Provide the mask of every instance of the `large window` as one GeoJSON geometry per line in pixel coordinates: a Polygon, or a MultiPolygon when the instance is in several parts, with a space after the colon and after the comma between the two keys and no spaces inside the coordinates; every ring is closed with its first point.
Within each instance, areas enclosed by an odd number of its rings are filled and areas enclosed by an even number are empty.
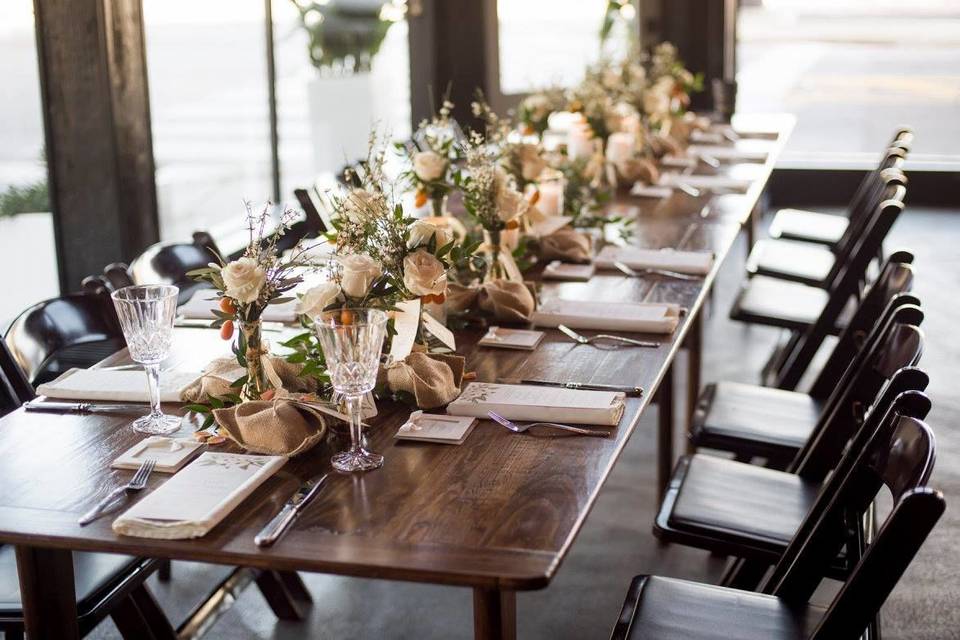
{"type": "Polygon", "coordinates": [[[44,135],[32,3],[28,0],[5,0],[0,6],[0,75],[2,79],[4,100],[0,101],[0,237],[0,272],[20,276],[5,278],[0,304],[0,330],[27,305],[58,295],[59,289],[52,217],[48,200],[47,175],[44,157],[44,135]]]}
{"type": "Polygon", "coordinates": [[[931,164],[960,161],[957,151],[960,141],[960,14],[955,0],[914,0],[905,3],[888,0],[765,0],[744,3],[739,13],[738,111],[795,112],[799,122],[784,156],[784,163],[799,165],[832,165],[857,164],[875,156],[898,124],[910,124],[918,133],[911,158],[916,163],[931,164]]]}

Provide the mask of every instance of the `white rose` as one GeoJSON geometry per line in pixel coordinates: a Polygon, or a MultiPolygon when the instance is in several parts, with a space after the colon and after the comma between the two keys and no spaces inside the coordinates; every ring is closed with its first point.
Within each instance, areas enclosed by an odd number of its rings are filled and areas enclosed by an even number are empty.
{"type": "Polygon", "coordinates": [[[523,102],[524,107],[528,112],[534,122],[541,122],[549,113],[551,106],[549,99],[545,96],[541,94],[535,94],[526,98],[523,102]]]}
{"type": "Polygon", "coordinates": [[[350,221],[355,223],[360,222],[378,213],[381,208],[378,195],[361,188],[354,188],[348,194],[343,202],[343,214],[350,221]]]}
{"type": "Polygon", "coordinates": [[[536,180],[547,165],[541,154],[539,147],[534,144],[519,144],[517,150],[523,179],[528,182],[536,180]]]}
{"type": "Polygon", "coordinates": [[[422,249],[408,255],[404,259],[403,279],[404,284],[411,293],[417,296],[442,295],[446,292],[447,282],[447,274],[444,266],[437,258],[428,252],[422,249]]]}
{"type": "Polygon", "coordinates": [[[449,230],[424,220],[417,220],[411,225],[407,243],[407,247],[411,249],[429,244],[431,238],[436,237],[436,247],[438,248],[446,245],[453,239],[449,230]]]}
{"type": "Polygon", "coordinates": [[[266,274],[264,270],[254,259],[247,257],[242,257],[224,266],[220,273],[224,282],[226,295],[243,304],[255,302],[259,297],[266,280],[266,274]]]}
{"type": "Polygon", "coordinates": [[[340,288],[336,283],[331,281],[316,286],[307,291],[300,299],[297,306],[297,314],[304,315],[313,318],[317,316],[336,299],[340,292],[340,288]]]}
{"type": "Polygon", "coordinates": [[[362,298],[367,294],[374,280],[382,274],[381,264],[366,254],[349,254],[337,258],[341,268],[341,288],[346,295],[352,298],[362,298]]]}
{"type": "Polygon", "coordinates": [[[643,104],[645,113],[652,118],[657,119],[664,117],[670,110],[670,95],[664,91],[662,87],[654,86],[643,95],[643,104]]]}
{"type": "Polygon", "coordinates": [[[431,182],[439,179],[444,175],[447,165],[447,160],[437,153],[432,151],[423,151],[415,154],[413,158],[413,169],[418,178],[425,182],[431,182]]]}

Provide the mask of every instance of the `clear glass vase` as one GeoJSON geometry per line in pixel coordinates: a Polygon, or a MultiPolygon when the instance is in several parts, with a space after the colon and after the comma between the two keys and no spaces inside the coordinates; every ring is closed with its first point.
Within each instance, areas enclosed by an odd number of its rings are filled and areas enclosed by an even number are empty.
{"type": "Polygon", "coordinates": [[[263,366],[262,358],[266,354],[262,340],[262,323],[260,319],[249,322],[240,322],[240,342],[239,347],[246,364],[246,380],[241,391],[241,398],[246,401],[261,399],[263,393],[270,388],[269,382],[263,366]]]}

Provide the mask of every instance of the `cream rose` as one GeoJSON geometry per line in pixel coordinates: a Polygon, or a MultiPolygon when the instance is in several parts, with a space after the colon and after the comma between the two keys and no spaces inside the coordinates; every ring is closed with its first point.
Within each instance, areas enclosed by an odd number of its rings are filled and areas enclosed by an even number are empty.
{"type": "Polygon", "coordinates": [[[418,178],[425,182],[431,182],[439,179],[444,175],[447,165],[447,160],[437,153],[432,151],[423,151],[415,154],[413,158],[413,169],[418,178]]]}
{"type": "Polygon", "coordinates": [[[247,257],[242,257],[224,266],[220,273],[224,282],[226,295],[243,304],[255,302],[259,297],[266,280],[266,274],[264,270],[254,259],[247,257]]]}
{"type": "Polygon", "coordinates": [[[382,208],[378,195],[361,188],[354,188],[348,194],[343,202],[343,215],[350,221],[355,223],[360,222],[377,214],[382,208]]]}
{"type": "Polygon", "coordinates": [[[444,265],[434,256],[428,252],[421,249],[405,257],[404,261],[403,278],[404,284],[411,293],[417,296],[438,295],[445,295],[447,284],[447,274],[444,265]]]}
{"type": "Polygon", "coordinates": [[[517,148],[517,153],[520,164],[522,176],[525,181],[530,182],[537,179],[547,165],[541,154],[539,147],[534,144],[520,144],[517,148]]]}
{"type": "Polygon", "coordinates": [[[410,227],[407,245],[408,249],[413,249],[419,246],[423,246],[429,243],[431,238],[436,237],[436,247],[439,248],[449,243],[452,239],[450,231],[445,228],[424,220],[417,220],[410,227]]]}
{"type": "Polygon", "coordinates": [[[374,280],[382,274],[382,267],[377,261],[365,254],[349,254],[337,258],[341,268],[341,289],[348,296],[352,298],[362,298],[367,294],[374,280]]]}
{"type": "Polygon", "coordinates": [[[336,299],[340,292],[340,287],[334,282],[326,282],[308,290],[300,299],[297,306],[297,313],[312,318],[317,316],[336,299]]]}
{"type": "Polygon", "coordinates": [[[525,212],[528,203],[521,193],[514,188],[513,182],[509,175],[501,168],[497,166],[495,181],[497,214],[501,221],[508,222],[521,215],[525,212]]]}

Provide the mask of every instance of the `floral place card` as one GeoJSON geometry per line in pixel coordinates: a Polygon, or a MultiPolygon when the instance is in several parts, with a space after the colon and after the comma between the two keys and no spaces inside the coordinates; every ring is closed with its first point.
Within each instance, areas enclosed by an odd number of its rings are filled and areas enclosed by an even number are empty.
{"type": "Polygon", "coordinates": [[[176,473],[191,460],[202,452],[204,445],[191,438],[172,438],[160,436],[150,436],[141,441],[119,456],[112,464],[111,468],[137,470],[146,459],[153,459],[157,462],[153,470],[163,473],[176,473]]]}
{"type": "Polygon", "coordinates": [[[590,280],[595,273],[596,266],[592,263],[588,264],[582,264],[566,263],[559,260],[554,260],[547,264],[542,273],[544,279],[585,282],[590,280]]]}
{"type": "Polygon", "coordinates": [[[422,317],[423,326],[426,330],[452,351],[456,351],[456,343],[454,333],[436,319],[428,312],[423,312],[422,317]]]}
{"type": "Polygon", "coordinates": [[[498,348],[516,349],[523,350],[532,350],[536,348],[542,340],[544,336],[544,332],[538,331],[504,328],[496,326],[491,326],[486,334],[479,340],[478,344],[482,346],[498,348]]]}
{"type": "Polygon", "coordinates": [[[444,444],[462,444],[470,434],[477,423],[477,418],[445,415],[428,414],[421,411],[414,411],[396,434],[394,438],[444,444]]]}

